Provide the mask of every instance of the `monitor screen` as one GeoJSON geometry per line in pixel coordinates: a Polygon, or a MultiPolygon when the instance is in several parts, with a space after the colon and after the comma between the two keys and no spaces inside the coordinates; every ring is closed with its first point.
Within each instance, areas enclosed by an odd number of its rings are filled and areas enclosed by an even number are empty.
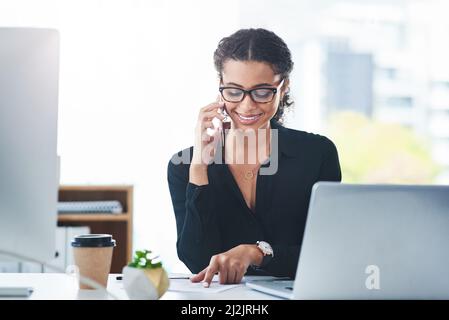
{"type": "Polygon", "coordinates": [[[27,28],[0,28],[0,211],[0,260],[18,261],[4,252],[14,253],[43,261],[50,261],[55,255],[55,236],[57,220],[56,208],[58,185],[57,142],[58,79],[59,71],[59,35],[56,30],[27,28]]]}

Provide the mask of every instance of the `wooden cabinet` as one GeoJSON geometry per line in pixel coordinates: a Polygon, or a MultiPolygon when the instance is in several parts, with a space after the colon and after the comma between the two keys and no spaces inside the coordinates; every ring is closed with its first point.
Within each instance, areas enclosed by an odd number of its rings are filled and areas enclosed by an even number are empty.
{"type": "Polygon", "coordinates": [[[82,186],[82,185],[60,186],[58,201],[105,201],[116,200],[120,202],[123,208],[123,213],[119,214],[99,213],[66,213],[58,215],[58,226],[90,226],[90,233],[101,234],[111,234],[116,241],[116,245],[113,255],[111,269],[111,273],[121,273],[124,266],[131,261],[132,255],[132,244],[133,190],[133,186],[125,185],[121,186],[117,185],[111,186],[92,186],[94,185],[82,186]]]}

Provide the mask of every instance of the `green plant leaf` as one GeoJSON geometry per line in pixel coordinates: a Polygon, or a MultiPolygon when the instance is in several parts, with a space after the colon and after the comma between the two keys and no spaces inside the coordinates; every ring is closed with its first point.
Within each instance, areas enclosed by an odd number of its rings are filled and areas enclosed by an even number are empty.
{"type": "Polygon", "coordinates": [[[160,268],[162,267],[162,263],[157,255],[152,255],[152,251],[148,250],[136,250],[134,256],[133,261],[132,261],[127,265],[130,267],[145,269],[151,269],[160,268]]]}

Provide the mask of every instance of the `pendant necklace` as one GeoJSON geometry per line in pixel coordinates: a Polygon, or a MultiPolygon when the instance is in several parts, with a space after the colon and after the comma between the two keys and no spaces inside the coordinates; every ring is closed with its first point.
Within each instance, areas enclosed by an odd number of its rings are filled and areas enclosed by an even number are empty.
{"type": "Polygon", "coordinates": [[[249,170],[245,172],[244,177],[247,180],[252,180],[254,178],[254,174],[252,170],[249,170]]]}

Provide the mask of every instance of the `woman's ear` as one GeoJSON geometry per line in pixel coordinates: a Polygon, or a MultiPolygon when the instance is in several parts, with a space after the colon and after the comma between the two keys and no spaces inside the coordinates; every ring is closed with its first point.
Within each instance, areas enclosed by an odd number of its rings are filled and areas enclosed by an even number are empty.
{"type": "Polygon", "coordinates": [[[286,79],[285,79],[281,89],[281,98],[283,99],[286,93],[287,94],[288,94],[290,90],[289,83],[290,83],[288,78],[286,79]]]}

